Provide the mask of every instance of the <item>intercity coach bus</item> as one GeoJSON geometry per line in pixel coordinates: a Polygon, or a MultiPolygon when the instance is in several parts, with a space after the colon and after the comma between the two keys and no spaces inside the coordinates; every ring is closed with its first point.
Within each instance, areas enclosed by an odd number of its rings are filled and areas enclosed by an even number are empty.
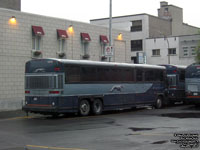
{"type": "Polygon", "coordinates": [[[167,83],[167,97],[170,104],[174,104],[176,102],[185,102],[185,72],[186,66],[177,65],[173,65],[167,64],[165,65],[160,65],[166,67],[167,83]]]}
{"type": "Polygon", "coordinates": [[[26,63],[25,72],[25,103],[22,109],[27,112],[56,115],[70,112],[79,113],[83,116],[89,115],[91,113],[97,115],[101,114],[104,110],[122,109],[135,107],[139,105],[152,105],[160,109],[165,103],[165,91],[166,87],[165,80],[166,72],[165,67],[161,66],[141,64],[116,63],[110,62],[102,62],[83,60],[52,59],[34,59],[36,60],[31,60],[26,63]]]}
{"type": "Polygon", "coordinates": [[[190,65],[186,68],[186,72],[185,77],[186,75],[185,82],[185,89],[187,102],[190,103],[197,105],[200,105],[200,64],[197,64],[195,63],[190,65]]]}

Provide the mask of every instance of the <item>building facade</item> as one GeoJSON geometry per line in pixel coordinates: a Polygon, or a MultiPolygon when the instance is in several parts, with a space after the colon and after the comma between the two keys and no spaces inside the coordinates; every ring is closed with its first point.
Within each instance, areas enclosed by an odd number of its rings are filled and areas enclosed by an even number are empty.
{"type": "Polygon", "coordinates": [[[152,38],[146,39],[145,44],[147,48],[146,52],[147,58],[147,63],[152,64],[159,64],[157,63],[164,64],[170,64],[183,65],[187,66],[195,62],[196,52],[198,49],[197,44],[198,46],[200,39],[200,35],[198,34],[194,34],[196,35],[188,35],[176,36],[160,38],[152,38]]]}
{"type": "MultiPolygon", "coordinates": [[[[151,58],[151,55],[149,56],[146,55],[150,54],[148,46],[146,44],[146,39],[153,38],[158,38],[157,41],[160,41],[159,37],[160,38],[164,38],[173,36],[177,36],[190,35],[198,34],[199,28],[191,26],[187,24],[183,23],[183,9],[179,7],[172,5],[168,5],[168,3],[163,1],[164,2],[160,2],[160,7],[158,10],[158,17],[147,14],[129,15],[127,16],[113,17],[112,21],[113,23],[113,28],[118,29],[122,29],[130,32],[131,36],[131,42],[130,40],[131,48],[131,59],[133,63],[141,63],[139,62],[138,61],[138,53],[143,53],[146,59],[147,58],[151,58]]],[[[109,23],[109,18],[103,18],[101,19],[96,19],[90,20],[91,24],[108,27],[109,23]]],[[[144,61],[146,62],[140,62],[143,63],[148,62],[148,60],[144,61]]],[[[164,62],[161,63],[165,63],[165,60],[164,62]]]]}
{"type": "MultiPolygon", "coordinates": [[[[109,32],[108,28],[98,26],[85,23],[49,17],[37,15],[1,8],[0,9],[0,79],[0,111],[3,110],[20,109],[24,98],[24,82],[25,62],[32,59],[43,58],[62,58],[78,60],[81,59],[87,59],[97,61],[108,61],[107,57],[105,54],[105,48],[109,43],[107,36],[109,32]]],[[[114,53],[110,61],[123,62],[130,62],[130,33],[122,30],[113,30],[112,34],[114,47],[114,53]],[[119,32],[123,35],[123,39],[118,39],[119,32]]]]}

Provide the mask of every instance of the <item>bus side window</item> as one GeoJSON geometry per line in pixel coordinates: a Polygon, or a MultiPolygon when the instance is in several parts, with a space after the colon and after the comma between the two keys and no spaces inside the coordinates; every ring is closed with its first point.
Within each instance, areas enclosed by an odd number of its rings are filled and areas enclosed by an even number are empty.
{"type": "Polygon", "coordinates": [[[154,72],[153,70],[146,70],[145,73],[145,81],[155,81],[155,77],[154,72]]]}
{"type": "Polygon", "coordinates": [[[92,82],[97,81],[97,76],[96,67],[82,66],[81,69],[81,81],[84,82],[92,82]]]}
{"type": "Polygon", "coordinates": [[[65,66],[65,83],[76,83],[80,82],[80,67],[76,66],[65,66]]]}
{"type": "Polygon", "coordinates": [[[143,70],[141,69],[136,69],[136,81],[143,81],[143,70]]]}

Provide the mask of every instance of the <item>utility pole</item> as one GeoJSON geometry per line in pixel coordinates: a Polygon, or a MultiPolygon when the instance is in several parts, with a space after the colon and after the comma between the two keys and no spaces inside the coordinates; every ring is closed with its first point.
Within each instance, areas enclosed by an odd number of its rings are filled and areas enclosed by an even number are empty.
{"type": "MultiPolygon", "coordinates": [[[[110,5],[109,16],[110,14],[109,21],[109,45],[111,48],[112,44],[112,0],[110,0],[110,5]]],[[[109,57],[109,63],[111,61],[111,57],[113,56],[109,57]]]]}

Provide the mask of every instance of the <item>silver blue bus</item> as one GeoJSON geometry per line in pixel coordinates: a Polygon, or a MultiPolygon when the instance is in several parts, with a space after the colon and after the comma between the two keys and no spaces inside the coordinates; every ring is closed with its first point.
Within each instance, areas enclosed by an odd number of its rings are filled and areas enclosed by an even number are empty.
{"type": "Polygon", "coordinates": [[[200,64],[197,64],[195,63],[190,65],[186,68],[186,72],[185,76],[186,76],[185,82],[186,88],[185,86],[186,97],[188,102],[196,105],[200,105],[200,64]]]}
{"type": "Polygon", "coordinates": [[[102,111],[135,107],[139,105],[152,105],[158,108],[161,108],[165,102],[165,93],[166,85],[165,81],[166,71],[164,66],[146,65],[122,63],[100,62],[95,61],[79,60],[55,59],[34,59],[36,60],[31,60],[26,63],[25,76],[25,104],[22,109],[27,112],[56,115],[59,114],[64,114],[69,112],[78,113],[81,115],[85,116],[91,113],[98,115],[102,113],[102,111]]]}

